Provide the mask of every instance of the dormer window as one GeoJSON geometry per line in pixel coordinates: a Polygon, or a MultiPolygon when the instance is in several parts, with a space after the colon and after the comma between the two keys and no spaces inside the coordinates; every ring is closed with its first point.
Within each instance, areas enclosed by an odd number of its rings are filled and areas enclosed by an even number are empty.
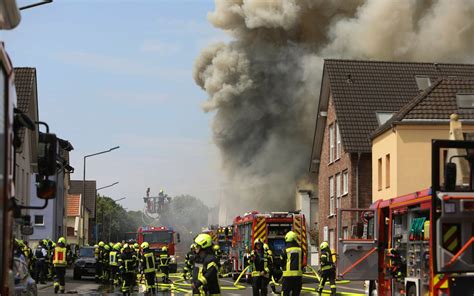
{"type": "Polygon", "coordinates": [[[474,93],[459,93],[457,94],[456,95],[456,99],[458,108],[463,109],[474,109],[474,93]]]}
{"type": "Polygon", "coordinates": [[[376,112],[377,122],[378,120],[379,126],[380,126],[387,122],[394,114],[393,112],[376,112]]]}
{"type": "Polygon", "coordinates": [[[431,82],[429,77],[427,76],[422,76],[418,75],[414,77],[416,78],[415,79],[418,87],[418,90],[422,91],[426,89],[431,86],[431,82]]]}

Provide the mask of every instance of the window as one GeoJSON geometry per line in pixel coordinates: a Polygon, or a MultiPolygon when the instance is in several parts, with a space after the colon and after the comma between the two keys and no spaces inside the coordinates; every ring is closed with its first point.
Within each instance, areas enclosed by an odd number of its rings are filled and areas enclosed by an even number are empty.
{"type": "Polygon", "coordinates": [[[44,216],[42,215],[35,215],[34,218],[34,225],[43,226],[44,224],[44,216]]]}
{"type": "Polygon", "coordinates": [[[382,158],[379,158],[378,161],[378,189],[379,191],[382,190],[382,158]]]}
{"type": "Polygon", "coordinates": [[[387,154],[386,157],[386,175],[385,173],[386,177],[386,188],[389,188],[390,186],[390,154],[387,154]]]}
{"type": "Polygon", "coordinates": [[[348,237],[348,227],[346,226],[347,227],[343,227],[343,234],[342,238],[344,239],[348,239],[349,235],[348,237]]]}
{"type": "Polygon", "coordinates": [[[329,245],[331,250],[335,250],[335,233],[334,229],[330,229],[329,232],[329,245]]]}
{"type": "Polygon", "coordinates": [[[332,163],[334,160],[334,126],[332,123],[329,127],[329,163],[332,163]]]}
{"type": "Polygon", "coordinates": [[[329,213],[330,215],[334,215],[335,213],[334,196],[334,179],[335,178],[331,177],[329,179],[329,194],[330,198],[329,213]]]}
{"type": "Polygon", "coordinates": [[[336,192],[337,204],[337,208],[341,208],[341,174],[339,173],[337,174],[336,175],[336,192]]]}
{"type": "Polygon", "coordinates": [[[342,194],[344,195],[348,194],[348,172],[347,170],[343,172],[343,187],[342,194]]]}
{"type": "Polygon", "coordinates": [[[427,76],[415,76],[416,83],[418,87],[418,90],[424,90],[429,87],[431,86],[431,82],[429,77],[427,76]]]}
{"type": "Polygon", "coordinates": [[[340,159],[341,155],[341,140],[339,126],[336,122],[335,127],[336,125],[336,159],[340,159]]]}
{"type": "Polygon", "coordinates": [[[458,108],[470,109],[474,108],[474,93],[466,93],[464,94],[456,94],[456,99],[458,108]]]}
{"type": "Polygon", "coordinates": [[[376,112],[376,116],[379,126],[380,126],[387,122],[394,114],[393,112],[376,112]]]}
{"type": "Polygon", "coordinates": [[[75,236],[75,231],[74,227],[67,227],[67,236],[75,236]]]}

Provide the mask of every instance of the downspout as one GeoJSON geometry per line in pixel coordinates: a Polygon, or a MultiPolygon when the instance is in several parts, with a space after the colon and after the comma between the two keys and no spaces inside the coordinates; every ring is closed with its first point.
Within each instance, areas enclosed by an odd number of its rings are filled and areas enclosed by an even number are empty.
{"type": "Polygon", "coordinates": [[[357,156],[356,173],[356,193],[355,208],[359,208],[359,167],[361,156],[361,152],[358,152],[357,156]]]}

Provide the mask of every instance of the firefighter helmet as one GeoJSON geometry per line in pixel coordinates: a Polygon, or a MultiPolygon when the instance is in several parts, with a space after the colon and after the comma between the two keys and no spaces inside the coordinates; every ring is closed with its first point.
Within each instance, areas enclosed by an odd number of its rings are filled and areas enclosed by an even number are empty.
{"type": "Polygon", "coordinates": [[[219,251],[220,250],[220,246],[217,244],[216,243],[213,247],[214,252],[215,251],[219,251]]]}
{"type": "Polygon", "coordinates": [[[127,243],[126,242],[123,246],[123,249],[129,249],[130,247],[131,246],[127,243]]]}
{"type": "Polygon", "coordinates": [[[119,251],[121,248],[120,243],[116,243],[113,248],[115,251],[119,251]]]}
{"type": "Polygon", "coordinates": [[[149,248],[149,243],[148,242],[144,242],[141,244],[141,248],[144,249],[144,250],[149,248]]]}
{"type": "Polygon", "coordinates": [[[269,250],[269,248],[268,244],[264,243],[263,246],[264,250],[267,251],[269,250]]]}
{"type": "Polygon", "coordinates": [[[138,243],[134,243],[133,247],[135,248],[133,249],[139,249],[139,244],[138,243]]]}
{"type": "Polygon", "coordinates": [[[192,243],[190,247],[191,251],[192,250],[196,248],[196,244],[194,243],[192,243]]]}
{"type": "Polygon", "coordinates": [[[169,249],[165,246],[164,247],[163,246],[161,250],[163,251],[161,252],[167,252],[168,250],[169,249]]]}
{"type": "Polygon", "coordinates": [[[195,239],[195,242],[197,246],[201,247],[202,249],[206,249],[212,246],[212,238],[209,234],[201,233],[203,234],[199,234],[195,239]]]}
{"type": "Polygon", "coordinates": [[[66,241],[64,237],[60,237],[58,240],[58,245],[59,243],[66,244],[66,241]]]}
{"type": "Polygon", "coordinates": [[[104,249],[107,251],[111,250],[110,249],[110,247],[107,243],[105,246],[104,244],[104,249]]]}
{"type": "Polygon", "coordinates": [[[320,244],[320,250],[324,250],[329,248],[329,246],[328,242],[324,241],[320,244]]]}
{"type": "Polygon", "coordinates": [[[100,247],[104,247],[104,245],[105,245],[103,241],[100,241],[98,245],[100,247]]]}
{"type": "Polygon", "coordinates": [[[293,242],[297,240],[297,234],[295,232],[291,231],[289,231],[285,236],[285,242],[293,242]]]}
{"type": "Polygon", "coordinates": [[[261,244],[263,247],[263,243],[262,239],[258,238],[254,240],[254,246],[258,245],[256,244],[261,244]]]}

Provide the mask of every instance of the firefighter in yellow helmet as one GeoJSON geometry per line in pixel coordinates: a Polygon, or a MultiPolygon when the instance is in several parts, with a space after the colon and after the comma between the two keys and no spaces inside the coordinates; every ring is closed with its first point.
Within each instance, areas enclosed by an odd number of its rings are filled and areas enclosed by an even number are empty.
{"type": "Polygon", "coordinates": [[[285,236],[286,247],[284,252],[281,257],[282,261],[283,268],[282,287],[282,291],[284,296],[294,295],[296,296],[300,295],[302,287],[302,267],[303,257],[302,250],[297,241],[297,235],[294,231],[289,231],[285,236]]]}
{"type": "Polygon", "coordinates": [[[95,279],[96,283],[98,283],[102,281],[103,278],[102,269],[103,271],[102,260],[104,248],[104,244],[105,245],[103,241],[98,242],[98,246],[95,252],[96,262],[95,266],[96,270],[95,279]]]}
{"type": "Polygon", "coordinates": [[[192,276],[192,271],[194,260],[195,255],[197,254],[195,252],[196,248],[196,244],[192,243],[190,247],[190,251],[186,254],[185,258],[184,277],[186,280],[188,276],[192,276]]]}
{"type": "Polygon", "coordinates": [[[320,245],[320,251],[319,249],[320,257],[320,273],[321,277],[319,285],[318,292],[321,296],[326,281],[329,281],[331,290],[331,295],[336,295],[336,285],[335,281],[336,273],[335,265],[333,261],[332,254],[328,242],[324,241],[320,245]]]}
{"type": "Polygon", "coordinates": [[[145,276],[145,280],[146,292],[148,293],[152,292],[153,296],[156,292],[155,278],[156,276],[156,269],[155,256],[153,250],[150,249],[148,241],[141,244],[142,254],[140,259],[141,263],[141,271],[145,276]]]}
{"type": "Polygon", "coordinates": [[[117,286],[118,286],[119,282],[119,267],[120,251],[121,247],[119,243],[115,243],[111,251],[109,253],[109,257],[110,277],[110,284],[117,286]]]}
{"type": "Polygon", "coordinates": [[[65,276],[67,264],[67,256],[66,241],[64,237],[60,237],[56,246],[54,249],[53,259],[53,263],[55,275],[54,284],[54,293],[57,294],[58,292],[63,293],[65,292],[65,276]]]}
{"type": "Polygon", "coordinates": [[[169,283],[169,268],[170,258],[168,254],[168,249],[165,245],[164,247],[162,247],[159,257],[159,268],[163,274],[163,276],[162,278],[164,283],[169,283]]]}
{"type": "Polygon", "coordinates": [[[192,283],[193,295],[220,295],[220,289],[218,281],[218,267],[216,259],[213,253],[212,246],[213,245],[211,235],[203,233],[197,236],[194,241],[196,245],[196,254],[194,262],[192,283]]]}
{"type": "Polygon", "coordinates": [[[257,238],[254,242],[254,247],[251,253],[250,259],[250,263],[252,267],[252,288],[254,296],[267,295],[268,291],[268,287],[270,271],[268,256],[264,248],[264,243],[261,239],[257,238]]]}
{"type": "Polygon", "coordinates": [[[119,259],[119,268],[122,275],[122,285],[121,290],[124,295],[128,294],[129,296],[133,293],[136,282],[136,269],[138,265],[136,254],[132,247],[128,244],[124,244],[121,255],[119,259]]]}

